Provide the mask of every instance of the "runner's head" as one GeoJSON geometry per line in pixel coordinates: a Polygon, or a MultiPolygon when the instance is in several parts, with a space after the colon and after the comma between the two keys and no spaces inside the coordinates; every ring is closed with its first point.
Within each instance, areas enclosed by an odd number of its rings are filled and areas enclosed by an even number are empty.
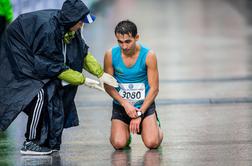
{"type": "Polygon", "coordinates": [[[124,21],[119,22],[115,28],[115,35],[118,34],[124,35],[126,34],[130,35],[135,38],[137,34],[137,28],[135,24],[131,21],[127,20],[122,20],[124,21]]]}
{"type": "Polygon", "coordinates": [[[136,43],[139,38],[139,34],[137,33],[137,29],[136,25],[132,22],[128,20],[124,20],[120,22],[119,22],[115,28],[115,35],[117,39],[118,43],[122,50],[124,54],[128,55],[133,54],[136,49],[136,43]]]}

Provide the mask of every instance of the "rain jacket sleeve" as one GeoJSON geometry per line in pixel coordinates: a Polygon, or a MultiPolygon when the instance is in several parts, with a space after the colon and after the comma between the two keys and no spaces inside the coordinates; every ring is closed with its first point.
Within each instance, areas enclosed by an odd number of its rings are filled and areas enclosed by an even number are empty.
{"type": "Polygon", "coordinates": [[[90,73],[98,77],[99,78],[101,77],[104,72],[101,66],[95,58],[89,51],[88,53],[84,59],[83,66],[84,69],[90,73]]]}

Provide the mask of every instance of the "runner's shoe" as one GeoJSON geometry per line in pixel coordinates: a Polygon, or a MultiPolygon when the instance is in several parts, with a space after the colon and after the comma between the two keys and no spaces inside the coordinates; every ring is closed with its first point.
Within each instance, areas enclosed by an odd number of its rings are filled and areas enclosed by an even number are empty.
{"type": "Polygon", "coordinates": [[[21,154],[30,155],[47,155],[52,153],[52,150],[45,147],[42,147],[40,146],[36,143],[32,141],[25,141],[21,150],[20,151],[21,154]]]}

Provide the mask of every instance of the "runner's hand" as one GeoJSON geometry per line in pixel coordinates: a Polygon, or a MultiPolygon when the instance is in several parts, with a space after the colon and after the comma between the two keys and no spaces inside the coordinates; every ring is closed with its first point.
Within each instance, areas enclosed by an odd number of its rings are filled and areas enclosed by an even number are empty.
{"type": "Polygon", "coordinates": [[[90,88],[93,88],[98,90],[103,91],[105,92],[104,88],[100,86],[99,82],[95,80],[88,78],[86,78],[84,84],[85,85],[90,88]]]}
{"type": "Polygon", "coordinates": [[[130,127],[129,125],[130,129],[130,132],[134,134],[136,134],[140,132],[140,129],[141,117],[135,119],[132,119],[130,122],[130,127]]]}
{"type": "Polygon", "coordinates": [[[127,114],[130,118],[137,118],[136,108],[128,102],[125,102],[123,105],[124,108],[127,114]]]}

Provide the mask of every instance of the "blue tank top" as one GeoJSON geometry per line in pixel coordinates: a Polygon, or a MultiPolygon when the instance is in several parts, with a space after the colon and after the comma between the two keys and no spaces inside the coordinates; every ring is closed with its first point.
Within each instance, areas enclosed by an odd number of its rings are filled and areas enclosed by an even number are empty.
{"type": "MultiPolygon", "coordinates": [[[[146,63],[146,59],[148,52],[150,49],[145,47],[142,45],[140,45],[140,51],[136,61],[132,66],[128,67],[124,64],[124,62],[122,58],[121,48],[118,46],[113,47],[112,50],[112,65],[114,69],[114,76],[117,81],[118,81],[120,87],[116,88],[116,89],[122,97],[132,103],[135,107],[140,108],[143,103],[145,98],[147,95],[149,91],[149,85],[148,81],[146,63]]],[[[116,104],[119,104],[116,100],[112,101],[116,104]]]]}

